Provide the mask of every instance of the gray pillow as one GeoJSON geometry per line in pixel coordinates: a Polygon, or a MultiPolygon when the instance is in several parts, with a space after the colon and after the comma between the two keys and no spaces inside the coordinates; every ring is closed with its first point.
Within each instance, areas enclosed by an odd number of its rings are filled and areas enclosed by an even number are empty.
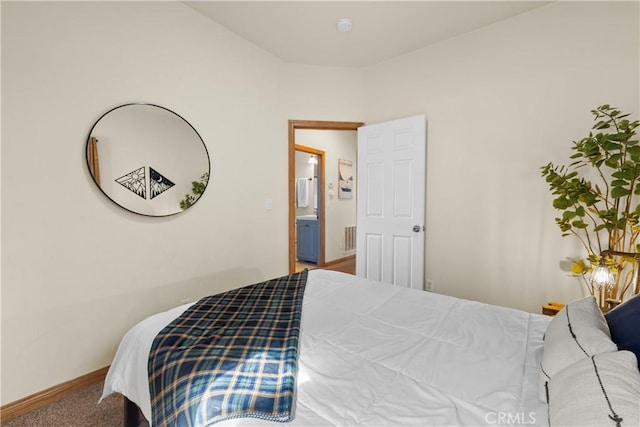
{"type": "Polygon", "coordinates": [[[623,426],[640,426],[640,378],[635,355],[627,350],[597,354],[589,358],[584,358],[553,376],[549,383],[549,420],[551,426],[614,426],[618,423],[623,426]]]}
{"type": "Polygon", "coordinates": [[[544,337],[544,348],[541,366],[539,396],[542,401],[547,401],[547,382],[557,373],[574,363],[583,359],[587,359],[595,354],[617,351],[617,346],[611,339],[610,332],[606,321],[593,296],[589,296],[582,299],[569,303],[559,311],[550,323],[544,337]]]}

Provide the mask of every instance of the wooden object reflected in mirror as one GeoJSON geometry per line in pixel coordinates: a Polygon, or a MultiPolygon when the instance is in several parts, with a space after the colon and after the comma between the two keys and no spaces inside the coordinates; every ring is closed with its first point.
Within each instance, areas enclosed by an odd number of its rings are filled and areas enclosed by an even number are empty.
{"type": "Polygon", "coordinates": [[[93,177],[96,184],[100,185],[99,159],[98,152],[98,140],[94,137],[90,137],[87,146],[87,158],[88,162],[89,170],[93,177]]]}

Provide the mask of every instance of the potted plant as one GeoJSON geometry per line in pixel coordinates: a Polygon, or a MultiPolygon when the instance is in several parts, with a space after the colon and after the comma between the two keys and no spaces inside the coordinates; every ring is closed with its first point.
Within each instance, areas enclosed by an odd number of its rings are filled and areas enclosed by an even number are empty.
{"type": "Polygon", "coordinates": [[[605,308],[605,301],[622,301],[626,295],[638,293],[640,285],[636,283],[636,272],[640,255],[640,144],[636,136],[636,130],[640,125],[640,120],[630,121],[629,115],[607,104],[592,110],[595,122],[588,136],[573,142],[571,160],[568,166],[549,163],[540,169],[554,197],[553,205],[562,215],[555,220],[564,236],[575,236],[581,241],[586,253],[585,258],[575,260],[571,268],[573,273],[581,277],[590,293],[599,297],[601,308],[605,308]],[[614,273],[614,283],[605,289],[598,289],[590,279],[591,272],[600,264],[610,266],[614,273]]]}

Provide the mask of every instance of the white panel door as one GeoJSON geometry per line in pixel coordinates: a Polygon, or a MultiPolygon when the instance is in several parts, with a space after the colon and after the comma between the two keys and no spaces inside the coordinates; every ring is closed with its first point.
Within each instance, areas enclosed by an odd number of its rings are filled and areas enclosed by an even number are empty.
{"type": "Polygon", "coordinates": [[[410,288],[424,289],[425,172],[426,152],[426,117],[421,115],[362,127],[358,129],[357,176],[357,219],[356,274],[362,277],[410,288]]]}

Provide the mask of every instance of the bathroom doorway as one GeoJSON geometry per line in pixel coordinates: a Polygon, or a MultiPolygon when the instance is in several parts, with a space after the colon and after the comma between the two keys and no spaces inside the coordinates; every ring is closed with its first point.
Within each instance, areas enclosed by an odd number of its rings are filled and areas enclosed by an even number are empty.
{"type": "Polygon", "coordinates": [[[320,230],[325,228],[325,219],[324,210],[320,209],[320,199],[325,199],[321,194],[324,187],[324,176],[325,152],[315,148],[295,144],[295,188],[294,192],[296,216],[295,235],[296,271],[300,271],[305,268],[316,268],[322,265],[325,253],[323,241],[320,237],[320,230]]]}
{"type": "MultiPolygon", "coordinates": [[[[297,120],[290,120],[288,136],[289,144],[289,238],[289,270],[291,274],[296,271],[297,216],[296,211],[296,195],[297,183],[296,178],[305,178],[296,175],[296,151],[306,151],[309,155],[313,154],[314,148],[305,145],[296,140],[296,130],[319,130],[342,131],[355,131],[364,123],[358,122],[301,121],[297,120]]],[[[324,215],[326,203],[325,174],[325,160],[323,156],[318,158],[317,220],[318,250],[317,266],[322,268],[326,266],[325,249],[325,226],[324,215]]]]}

